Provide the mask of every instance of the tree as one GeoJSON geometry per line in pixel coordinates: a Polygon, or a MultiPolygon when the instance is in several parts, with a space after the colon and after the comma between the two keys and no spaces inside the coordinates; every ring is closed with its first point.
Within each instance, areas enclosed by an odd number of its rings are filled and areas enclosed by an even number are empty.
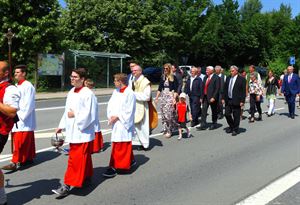
{"type": "MultiPolygon", "coordinates": [[[[56,52],[60,50],[58,27],[58,20],[60,13],[60,8],[57,0],[33,0],[29,1],[19,0],[0,0],[0,15],[1,13],[0,22],[2,34],[6,32],[8,28],[12,28],[12,31],[17,34],[13,40],[12,48],[13,64],[22,63],[26,64],[35,62],[38,53],[56,52]]],[[[7,48],[6,39],[0,39],[1,52],[6,56],[7,52],[7,48]]]]}
{"type": "Polygon", "coordinates": [[[242,19],[242,22],[246,22],[250,20],[256,14],[260,13],[260,12],[262,8],[262,4],[260,0],[246,0],[243,6],[241,7],[240,11],[242,19]]]}

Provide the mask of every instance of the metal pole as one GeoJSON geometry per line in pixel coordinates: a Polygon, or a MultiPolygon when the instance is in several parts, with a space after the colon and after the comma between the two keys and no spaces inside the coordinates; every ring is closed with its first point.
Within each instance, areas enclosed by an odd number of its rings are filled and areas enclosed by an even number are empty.
{"type": "Polygon", "coordinates": [[[107,88],[109,88],[109,73],[110,75],[109,68],[109,56],[107,59],[107,88]]]}
{"type": "Polygon", "coordinates": [[[123,71],[123,58],[121,58],[120,61],[120,70],[122,74],[123,71]]]}
{"type": "Polygon", "coordinates": [[[78,68],[77,67],[77,55],[75,53],[74,60],[74,69],[78,68]]]}
{"type": "Polygon", "coordinates": [[[9,68],[9,79],[12,79],[12,65],[11,52],[12,38],[16,35],[12,32],[11,28],[9,28],[7,33],[4,36],[7,38],[8,42],[8,58],[10,59],[8,59],[10,67],[9,68]]]}

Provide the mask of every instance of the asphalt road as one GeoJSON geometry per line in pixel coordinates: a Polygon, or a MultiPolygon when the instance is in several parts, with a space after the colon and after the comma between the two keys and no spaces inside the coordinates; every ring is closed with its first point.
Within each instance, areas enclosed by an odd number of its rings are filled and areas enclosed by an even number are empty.
{"type": "MultiPolygon", "coordinates": [[[[67,205],[100,204],[181,204],[220,205],[233,204],[256,192],[281,176],[300,165],[300,144],[299,131],[300,115],[293,120],[287,117],[287,106],[282,99],[277,100],[277,114],[269,118],[263,114],[263,121],[250,124],[245,119],[241,123],[241,134],[234,137],[225,133],[224,129],[227,125],[225,119],[219,121],[220,127],[215,130],[196,131],[193,127],[192,132],[194,137],[178,141],[177,136],[167,139],[160,134],[161,126],[154,131],[151,140],[150,151],[133,151],[138,164],[130,173],[122,173],[112,179],[106,179],[101,176],[109,163],[110,153],[109,139],[110,135],[105,115],[107,97],[99,98],[101,126],[104,131],[105,151],[98,154],[93,154],[94,174],[92,184],[82,189],[73,189],[70,195],[63,199],[57,200],[50,190],[58,187],[63,178],[67,163],[67,156],[52,151],[50,144],[51,131],[45,132],[56,127],[63,111],[63,100],[42,101],[37,103],[38,132],[36,141],[38,154],[34,165],[13,173],[5,173],[6,183],[6,191],[8,195],[9,204],[17,205],[22,204],[63,204],[67,205]]],[[[9,141],[0,160],[1,166],[9,162],[9,141]]],[[[284,196],[282,200],[294,200],[284,196]]],[[[266,111],[266,104],[264,104],[262,109],[266,111]]],[[[212,119],[208,115],[208,122],[212,119]]]]}

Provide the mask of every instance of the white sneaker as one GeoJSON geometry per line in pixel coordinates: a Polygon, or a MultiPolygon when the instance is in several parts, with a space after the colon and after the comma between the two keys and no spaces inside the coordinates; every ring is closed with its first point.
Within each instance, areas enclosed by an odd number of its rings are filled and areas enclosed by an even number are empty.
{"type": "Polygon", "coordinates": [[[177,139],[180,140],[182,139],[182,135],[179,135],[177,139]]]}

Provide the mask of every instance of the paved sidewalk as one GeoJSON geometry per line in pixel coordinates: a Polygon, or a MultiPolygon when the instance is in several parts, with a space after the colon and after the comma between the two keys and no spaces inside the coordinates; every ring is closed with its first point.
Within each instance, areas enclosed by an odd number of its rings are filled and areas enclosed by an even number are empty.
{"type": "MultiPolygon", "coordinates": [[[[60,92],[40,92],[36,93],[36,100],[42,100],[55,99],[66,98],[68,91],[64,91],[60,92]]],[[[96,88],[98,89],[93,89],[93,90],[97,97],[98,96],[111,95],[114,89],[115,88],[96,88]]],[[[156,91],[158,89],[158,85],[152,85],[152,91],[156,91]]]]}

